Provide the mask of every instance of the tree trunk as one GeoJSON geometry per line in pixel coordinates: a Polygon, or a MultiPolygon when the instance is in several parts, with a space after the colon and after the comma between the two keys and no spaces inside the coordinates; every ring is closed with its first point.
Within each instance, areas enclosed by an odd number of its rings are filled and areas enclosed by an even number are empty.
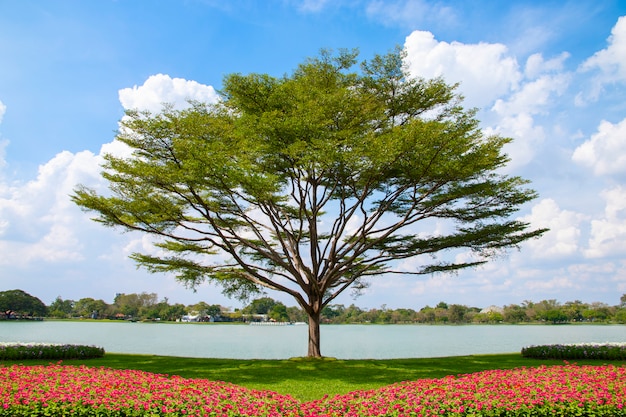
{"type": "Polygon", "coordinates": [[[316,308],[314,314],[309,314],[308,323],[309,334],[308,341],[308,352],[307,356],[310,357],[318,358],[322,357],[320,347],[320,320],[321,312],[316,308]]]}

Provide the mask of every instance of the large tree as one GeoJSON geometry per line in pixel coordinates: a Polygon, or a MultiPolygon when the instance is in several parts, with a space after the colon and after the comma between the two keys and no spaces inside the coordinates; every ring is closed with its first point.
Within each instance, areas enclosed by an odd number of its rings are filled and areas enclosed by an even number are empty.
{"type": "Polygon", "coordinates": [[[43,302],[38,298],[31,295],[22,290],[16,289],[0,292],[0,311],[5,314],[5,318],[9,319],[15,314],[22,316],[33,316],[44,317],[47,313],[47,308],[43,302]]]}
{"type": "Polygon", "coordinates": [[[358,292],[372,279],[387,279],[393,273],[421,275],[457,270],[482,264],[489,258],[543,232],[510,217],[520,206],[536,197],[523,178],[502,174],[508,159],[501,149],[511,139],[482,134],[473,110],[463,109],[461,96],[441,79],[426,80],[410,76],[403,64],[404,53],[399,49],[361,64],[356,70],[357,52],[342,50],[337,55],[323,50],[318,57],[304,61],[292,74],[277,78],[266,74],[232,74],[225,77],[219,103],[190,103],[190,107],[181,111],[166,105],[158,114],[135,110],[127,111],[116,139],[132,148],[132,157],[106,155],[103,174],[111,189],[105,196],[79,185],[72,199],[83,208],[97,213],[99,223],[155,235],[155,252],[132,254],[132,258],[152,272],[175,272],[178,279],[192,287],[206,280],[221,284],[226,294],[243,297],[268,289],[289,293],[308,314],[309,329],[308,356],[320,357],[320,312],[349,287],[358,292]],[[400,262],[414,258],[411,269],[397,269],[400,262]],[[456,256],[461,252],[473,252],[475,256],[456,256]]]}
{"type": "Polygon", "coordinates": [[[146,311],[154,307],[158,302],[158,297],[156,293],[149,293],[143,292],[140,294],[133,293],[129,294],[117,294],[114,300],[114,307],[126,316],[137,317],[141,315],[146,311]]]}
{"type": "Polygon", "coordinates": [[[62,318],[66,318],[71,317],[75,303],[75,301],[71,300],[63,300],[59,295],[50,305],[48,308],[48,314],[53,317],[62,318]]]}

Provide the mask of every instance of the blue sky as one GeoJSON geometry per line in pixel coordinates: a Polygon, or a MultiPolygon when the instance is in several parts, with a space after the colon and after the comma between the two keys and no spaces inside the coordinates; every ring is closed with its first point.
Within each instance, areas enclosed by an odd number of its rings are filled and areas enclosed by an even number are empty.
{"type": "MultiPolygon", "coordinates": [[[[600,302],[615,306],[626,289],[626,16],[626,3],[619,1],[537,1],[315,0],[220,1],[206,0],[166,1],[0,0],[0,290],[20,288],[50,304],[58,295],[65,299],[99,298],[112,303],[115,293],[154,292],[172,302],[190,304],[201,300],[238,308],[239,302],[224,298],[218,289],[203,284],[195,294],[166,275],[153,275],[135,268],[127,254],[150,246],[147,238],[101,227],[71,203],[68,197],[78,182],[101,190],[105,188],[98,171],[102,153],[115,151],[114,133],[125,108],[139,107],[157,110],[161,102],[184,103],[186,97],[213,100],[225,74],[260,72],[280,77],[323,48],[358,48],[364,60],[402,45],[408,51],[407,64],[414,75],[425,77],[443,76],[450,83],[459,82],[468,106],[477,107],[483,130],[516,139],[506,150],[512,159],[507,172],[530,179],[540,196],[518,213],[534,226],[552,229],[545,236],[477,270],[466,270],[452,276],[375,279],[366,294],[355,300],[346,295],[337,302],[365,307],[419,308],[442,301],[480,307],[544,300],[600,302]]],[[[267,294],[292,306],[294,302],[276,293],[267,294]]]]}

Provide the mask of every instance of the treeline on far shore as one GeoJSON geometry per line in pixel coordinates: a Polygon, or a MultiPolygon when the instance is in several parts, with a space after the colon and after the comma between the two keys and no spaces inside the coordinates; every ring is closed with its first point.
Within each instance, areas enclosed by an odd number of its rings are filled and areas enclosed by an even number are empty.
{"type": "MultiPolygon", "coordinates": [[[[166,298],[160,300],[156,293],[118,294],[111,305],[100,299],[86,298],[71,300],[58,297],[48,306],[39,299],[21,290],[0,291],[0,319],[41,318],[72,319],[71,318],[155,321],[220,322],[274,321],[281,322],[307,322],[307,316],[302,309],[284,304],[269,297],[264,297],[253,300],[243,308],[233,310],[216,304],[210,305],[204,302],[186,306],[178,303],[170,304],[166,298]]],[[[626,324],[626,293],[620,297],[620,304],[613,306],[600,302],[586,303],[578,301],[559,302],[555,300],[530,301],[502,306],[476,307],[441,302],[434,306],[426,306],[418,310],[407,308],[389,309],[384,306],[367,310],[354,305],[330,304],[322,312],[322,324],[348,324],[363,323],[388,324],[421,323],[425,324],[504,323],[611,323],[626,324]]]]}

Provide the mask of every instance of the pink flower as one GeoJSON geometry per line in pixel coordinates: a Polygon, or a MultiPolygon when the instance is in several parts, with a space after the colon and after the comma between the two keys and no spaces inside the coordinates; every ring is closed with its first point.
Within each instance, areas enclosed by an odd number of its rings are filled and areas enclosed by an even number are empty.
{"type": "Polygon", "coordinates": [[[354,392],[350,394],[301,403],[291,397],[267,391],[251,390],[227,383],[154,374],[140,371],[66,366],[57,364],[48,366],[22,366],[0,367],[0,398],[4,411],[19,405],[33,408],[60,405],[70,407],[91,407],[104,410],[116,410],[133,415],[142,415],[147,412],[165,415],[180,415],[199,416],[209,414],[222,417],[234,416],[273,417],[406,416],[463,415],[490,410],[495,413],[531,409],[549,405],[560,413],[597,410],[597,415],[610,415],[612,410],[622,410],[626,391],[626,368],[611,366],[580,366],[572,365],[487,371],[438,379],[428,379],[391,385],[375,390],[354,392]]]}

